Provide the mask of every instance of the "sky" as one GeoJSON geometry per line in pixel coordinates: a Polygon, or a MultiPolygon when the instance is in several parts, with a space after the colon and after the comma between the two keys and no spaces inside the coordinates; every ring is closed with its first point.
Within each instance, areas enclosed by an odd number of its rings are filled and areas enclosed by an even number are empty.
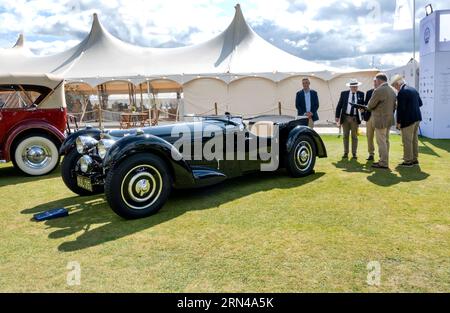
{"type": "MultiPolygon", "coordinates": [[[[74,46],[87,36],[91,26],[93,13],[98,13],[101,22],[108,31],[125,42],[148,47],[175,47],[197,44],[212,38],[222,32],[231,22],[235,12],[234,5],[239,2],[247,22],[261,37],[289,53],[308,60],[340,68],[352,68],[365,69],[373,66],[384,69],[405,65],[411,58],[413,49],[412,30],[393,30],[395,0],[326,0],[314,1],[292,0],[243,0],[237,1],[209,0],[30,0],[0,0],[0,48],[7,48],[13,46],[19,34],[24,33],[26,44],[36,55],[54,54],[74,46]]],[[[432,2],[434,9],[450,9],[449,0],[416,0],[416,24],[418,30],[420,19],[425,16],[425,5],[432,2]]]]}

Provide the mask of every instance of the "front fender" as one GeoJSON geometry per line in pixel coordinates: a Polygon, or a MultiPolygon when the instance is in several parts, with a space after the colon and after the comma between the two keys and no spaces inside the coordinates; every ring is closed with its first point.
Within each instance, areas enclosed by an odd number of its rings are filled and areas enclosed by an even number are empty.
{"type": "Polygon", "coordinates": [[[168,142],[161,138],[153,135],[146,134],[142,135],[127,136],[117,141],[110,149],[107,153],[103,161],[103,166],[105,173],[109,170],[113,170],[115,166],[128,157],[137,153],[154,153],[163,159],[169,166],[171,168],[174,181],[174,187],[179,188],[189,187],[195,185],[193,174],[190,167],[176,148],[168,142]],[[177,159],[172,158],[172,150],[176,153],[177,159]]]}
{"type": "Polygon", "coordinates": [[[71,151],[75,146],[75,142],[78,137],[83,136],[89,136],[95,138],[96,140],[100,140],[100,138],[101,130],[96,128],[85,128],[69,135],[67,137],[62,144],[59,151],[60,155],[65,155],[71,151]]]}
{"type": "Polygon", "coordinates": [[[320,158],[325,158],[327,157],[327,153],[326,148],[319,134],[312,129],[308,127],[304,126],[298,126],[294,128],[289,132],[288,139],[286,145],[287,153],[289,153],[293,148],[295,142],[300,135],[307,135],[311,137],[314,141],[316,146],[317,156],[320,158]]]}

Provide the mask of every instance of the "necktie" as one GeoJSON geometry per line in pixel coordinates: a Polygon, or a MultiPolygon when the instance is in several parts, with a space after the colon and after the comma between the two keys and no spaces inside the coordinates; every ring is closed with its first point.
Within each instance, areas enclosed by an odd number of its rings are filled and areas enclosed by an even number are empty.
{"type": "MultiPolygon", "coordinates": [[[[355,104],[355,93],[352,93],[352,103],[355,104]]],[[[352,116],[356,114],[355,113],[354,111],[355,107],[353,106],[352,105],[351,114],[352,116]]]]}

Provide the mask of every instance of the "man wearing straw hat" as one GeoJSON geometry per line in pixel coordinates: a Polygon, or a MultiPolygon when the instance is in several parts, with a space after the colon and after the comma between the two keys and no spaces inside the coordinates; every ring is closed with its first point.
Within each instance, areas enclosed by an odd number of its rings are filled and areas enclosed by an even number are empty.
{"type": "Polygon", "coordinates": [[[389,169],[389,147],[390,149],[389,136],[390,129],[394,122],[394,113],[396,106],[396,94],[392,87],[387,83],[388,79],[385,73],[380,73],[376,75],[378,88],[374,90],[372,97],[369,102],[367,108],[371,113],[375,129],[375,135],[378,147],[379,155],[379,162],[373,164],[372,167],[379,169],[389,169]]]}
{"type": "Polygon", "coordinates": [[[397,99],[397,128],[401,130],[401,133],[403,145],[403,158],[404,162],[398,165],[404,167],[411,167],[419,164],[418,157],[418,138],[419,126],[422,119],[420,108],[423,104],[419,94],[415,88],[406,85],[403,77],[399,75],[395,75],[391,81],[391,86],[395,88],[398,92],[397,99]]]}
{"type": "Polygon", "coordinates": [[[336,122],[343,126],[343,132],[344,152],[343,159],[348,159],[350,134],[351,132],[352,144],[352,151],[353,159],[357,159],[358,133],[358,128],[361,123],[361,112],[355,107],[352,104],[364,105],[364,93],[357,89],[363,84],[356,79],[352,79],[345,85],[351,89],[341,93],[336,110],[336,122]]]}
{"type": "Polygon", "coordinates": [[[319,100],[317,92],[311,89],[310,88],[310,81],[308,77],[304,77],[302,80],[302,85],[303,89],[296,93],[296,107],[298,112],[298,116],[304,116],[308,117],[308,125],[310,128],[314,128],[314,122],[319,120],[318,112],[319,106],[319,100]]]}

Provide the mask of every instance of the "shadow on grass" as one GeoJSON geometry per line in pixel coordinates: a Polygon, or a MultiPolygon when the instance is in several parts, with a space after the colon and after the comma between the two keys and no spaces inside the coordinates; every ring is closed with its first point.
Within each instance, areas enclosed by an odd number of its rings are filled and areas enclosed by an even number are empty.
{"type": "Polygon", "coordinates": [[[59,207],[66,207],[71,211],[68,217],[46,221],[45,225],[56,230],[49,234],[49,238],[55,239],[67,237],[81,231],[84,232],[73,241],[68,241],[61,244],[58,249],[64,252],[77,251],[118,239],[176,218],[187,212],[208,209],[251,194],[276,188],[287,189],[310,183],[322,177],[325,173],[318,173],[304,178],[294,179],[286,176],[285,170],[274,173],[259,173],[230,180],[218,185],[196,190],[175,190],[160,212],[150,217],[137,220],[124,220],[112,212],[102,194],[98,196],[82,197],[76,196],[40,205],[31,209],[23,210],[21,214],[32,214],[59,207]],[[90,228],[99,224],[105,224],[92,229],[90,228]]]}
{"type": "Polygon", "coordinates": [[[388,170],[371,168],[372,162],[368,162],[364,164],[357,162],[357,160],[341,160],[332,164],[335,166],[335,167],[349,173],[361,173],[372,174],[366,178],[368,181],[378,186],[387,187],[392,186],[404,182],[420,181],[425,180],[430,176],[428,173],[423,172],[419,166],[417,166],[410,168],[397,167],[395,172],[388,170]],[[399,175],[396,174],[397,171],[399,175]]]}
{"type": "Polygon", "coordinates": [[[12,162],[10,166],[0,167],[0,187],[12,185],[16,185],[36,181],[40,181],[57,177],[60,177],[60,172],[59,165],[56,170],[51,173],[47,175],[41,176],[28,176],[22,173],[18,170],[13,167],[12,162]]]}
{"type": "Polygon", "coordinates": [[[422,153],[429,154],[431,155],[440,157],[440,155],[431,147],[433,146],[436,148],[441,149],[447,152],[450,152],[450,140],[446,140],[442,139],[442,140],[431,139],[423,137],[420,137],[420,143],[422,143],[423,147],[421,145],[419,148],[419,152],[422,153]]]}
{"type": "Polygon", "coordinates": [[[346,172],[353,173],[369,173],[367,174],[374,172],[374,168],[371,168],[372,162],[368,162],[364,164],[360,163],[356,160],[352,159],[348,160],[344,159],[341,159],[340,161],[332,163],[336,168],[341,169],[346,172]]]}
{"type": "Polygon", "coordinates": [[[399,174],[399,176],[392,172],[388,170],[376,170],[371,176],[367,177],[368,181],[369,181],[379,186],[386,187],[392,186],[403,182],[407,182],[422,181],[427,179],[430,175],[426,173],[421,170],[420,166],[415,166],[410,168],[397,167],[396,170],[399,174]]]}

